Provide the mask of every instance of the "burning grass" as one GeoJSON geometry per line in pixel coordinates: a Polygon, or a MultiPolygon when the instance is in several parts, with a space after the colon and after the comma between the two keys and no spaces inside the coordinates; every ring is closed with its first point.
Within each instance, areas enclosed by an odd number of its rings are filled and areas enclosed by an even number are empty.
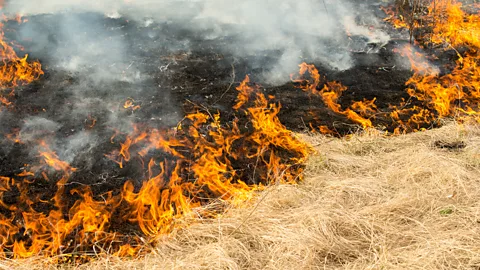
{"type": "MultiPolygon", "coordinates": [[[[479,53],[480,49],[480,17],[478,13],[471,14],[464,10],[461,2],[454,0],[443,0],[439,1],[401,1],[406,7],[399,8],[396,13],[391,9],[383,9],[389,17],[385,18],[396,28],[409,28],[411,35],[415,34],[415,42],[395,49],[394,50],[409,60],[413,75],[405,84],[407,93],[410,97],[408,101],[403,100],[389,106],[388,110],[379,110],[375,104],[375,99],[352,102],[348,108],[343,108],[338,102],[344,92],[349,90],[339,82],[328,82],[319,73],[315,66],[304,63],[300,66],[299,78],[293,77],[294,82],[300,83],[299,87],[313,95],[320,96],[324,104],[333,112],[343,116],[364,128],[379,127],[382,121],[387,132],[396,134],[421,130],[425,128],[439,126],[439,120],[450,117],[480,119],[480,79],[478,66],[480,59],[479,53]],[[453,60],[454,64],[438,64],[439,56],[446,51],[453,51],[455,55],[453,60]],[[413,13],[410,19],[405,18],[402,13],[407,13],[406,9],[413,13]]],[[[318,130],[333,134],[331,129],[319,126],[318,130]]]]}
{"type": "Polygon", "coordinates": [[[119,149],[106,156],[125,170],[139,167],[146,172],[146,178],[140,181],[129,179],[120,187],[95,195],[90,186],[70,184],[71,179],[78,169],[61,160],[45,141],[35,142],[39,144],[39,164],[27,165],[23,172],[10,177],[0,177],[1,184],[0,194],[2,210],[0,217],[3,226],[0,232],[0,248],[5,257],[24,258],[39,255],[55,257],[60,254],[80,254],[73,260],[82,260],[98,250],[122,256],[134,255],[143,250],[145,244],[154,244],[158,237],[171,232],[177,225],[175,221],[189,216],[214,217],[221,213],[221,209],[209,209],[205,206],[215,200],[233,203],[243,200],[253,191],[278,180],[284,183],[295,183],[303,178],[303,168],[310,151],[310,147],[282,125],[277,117],[280,107],[266,98],[255,86],[250,85],[248,76],[238,88],[238,101],[234,108],[239,114],[231,123],[222,122],[220,114],[199,111],[186,115],[176,128],[171,130],[159,130],[154,128],[134,126],[133,131],[122,139],[116,139],[117,133],[109,140],[120,145],[119,149]],[[46,181],[55,183],[53,195],[47,190],[31,193],[32,186],[46,181]],[[133,225],[135,234],[120,232],[133,225]],[[141,163],[130,166],[133,157],[141,163]],[[241,166],[249,166],[251,170],[246,170],[241,166]],[[144,237],[134,235],[140,232],[144,237]]]}
{"type": "MultiPolygon", "coordinates": [[[[27,61],[28,55],[26,53],[24,57],[19,57],[14,49],[23,50],[23,48],[14,42],[10,42],[5,39],[4,28],[3,22],[0,22],[0,56],[2,64],[0,67],[0,98],[2,98],[4,91],[23,84],[27,84],[39,78],[43,73],[41,65],[38,61],[27,61]]],[[[0,1],[0,11],[3,5],[0,1]]],[[[18,19],[17,23],[22,23],[22,21],[18,19]]],[[[7,20],[7,18],[2,18],[3,20],[7,20]]]]}
{"type": "MultiPolygon", "coordinates": [[[[273,269],[472,269],[480,267],[479,244],[480,239],[478,198],[480,194],[480,127],[449,124],[439,129],[388,138],[377,135],[354,135],[348,138],[339,139],[318,135],[304,137],[319,151],[308,162],[305,181],[298,185],[272,185],[241,208],[230,208],[227,213],[215,219],[198,220],[188,228],[177,230],[170,236],[163,238],[151,255],[135,260],[101,256],[97,261],[81,266],[80,269],[273,269]],[[435,147],[438,141],[453,143],[462,141],[466,147],[454,150],[435,147]]],[[[25,261],[4,261],[2,265],[19,269],[43,269],[44,259],[35,258],[25,261]]]]}
{"type": "MultiPolygon", "coordinates": [[[[346,107],[338,103],[348,87],[323,77],[313,65],[301,63],[299,75],[292,75],[292,82],[301,90],[318,97],[333,114],[340,115],[364,129],[368,135],[336,139],[321,137],[307,137],[323,155],[310,157],[307,182],[302,183],[305,165],[312,149],[281,123],[278,116],[282,105],[274,97],[265,95],[248,77],[236,88],[238,94],[229,119],[198,104],[174,129],[163,129],[140,122],[133,123],[130,132],[113,130],[107,140],[117,149],[101,156],[124,175],[123,183],[95,192],[91,186],[73,181],[79,169],[61,159],[52,148],[55,136],[25,142],[15,135],[5,136],[16,145],[37,151],[37,159],[19,170],[0,177],[0,256],[18,259],[48,257],[49,263],[84,262],[91,258],[100,259],[87,265],[117,264],[120,268],[131,263],[134,268],[159,264],[163,267],[248,268],[307,268],[316,266],[357,268],[374,267],[414,268],[425,264],[431,268],[477,266],[480,262],[474,253],[476,238],[475,180],[478,175],[477,127],[451,125],[441,130],[386,139],[379,134],[401,134],[441,125],[446,118],[455,117],[459,122],[478,121],[480,96],[478,65],[478,30],[479,16],[465,13],[458,2],[446,0],[428,7],[424,18],[430,34],[417,36],[416,47],[441,46],[431,51],[455,50],[455,66],[432,68],[425,55],[415,52],[415,47],[408,46],[398,51],[410,60],[413,76],[405,84],[410,100],[388,105],[388,110],[381,110],[375,105],[376,98],[353,102],[346,107]],[[238,203],[265,189],[251,207],[241,208],[238,203]],[[120,263],[121,259],[107,256],[132,257],[147,254],[143,259],[120,263]],[[224,209],[233,206],[230,211],[224,215],[224,209]],[[378,119],[383,121],[384,127],[380,127],[378,119]]],[[[3,89],[12,89],[21,83],[29,83],[43,74],[39,62],[28,63],[26,56],[20,59],[9,44],[3,41],[3,89]]],[[[121,107],[132,112],[142,108],[130,97],[121,107]]],[[[10,110],[15,105],[3,96],[0,102],[10,110]]],[[[329,127],[322,126],[315,129],[336,135],[329,127]]],[[[88,125],[89,130],[97,128],[93,117],[88,125]]]]}

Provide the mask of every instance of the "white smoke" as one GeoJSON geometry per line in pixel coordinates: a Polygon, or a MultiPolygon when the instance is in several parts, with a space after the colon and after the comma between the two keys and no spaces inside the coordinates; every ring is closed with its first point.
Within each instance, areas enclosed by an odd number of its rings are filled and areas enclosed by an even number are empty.
{"type": "MultiPolygon", "coordinates": [[[[385,44],[389,39],[388,35],[377,29],[373,30],[367,25],[358,25],[353,18],[359,15],[370,19],[370,24],[377,23],[370,12],[346,0],[282,0],[195,0],[74,0],[14,0],[6,4],[6,12],[27,15],[65,13],[100,12],[111,18],[123,18],[138,21],[148,26],[155,22],[159,23],[172,22],[181,24],[188,29],[200,31],[208,30],[203,38],[214,39],[232,35],[236,35],[235,44],[227,44],[225,50],[237,56],[254,55],[267,50],[278,50],[283,52],[270,76],[287,75],[296,68],[302,58],[322,62],[327,66],[341,70],[349,69],[354,64],[347,49],[349,42],[346,31],[351,35],[361,35],[367,37],[369,42],[385,44]]],[[[66,21],[61,23],[62,31],[71,35],[73,46],[69,46],[66,50],[57,52],[59,56],[70,55],[69,62],[60,62],[66,69],[75,69],[84,64],[93,63],[92,58],[99,59],[100,55],[120,63],[125,52],[122,42],[118,40],[92,40],[76,31],[76,24],[86,24],[66,16],[66,21]],[[75,57],[70,56],[73,49],[75,57]]],[[[101,25],[93,26],[101,28],[101,25]]]]}
{"type": "MultiPolygon", "coordinates": [[[[163,123],[177,123],[181,114],[170,96],[169,90],[159,86],[154,73],[164,72],[172,63],[159,58],[172,52],[188,54],[193,47],[202,48],[201,42],[212,42],[221,53],[242,59],[248,59],[249,65],[263,71],[263,83],[282,84],[289,80],[289,74],[294,73],[301,62],[319,62],[332,69],[345,70],[354,65],[349,47],[352,41],[351,36],[362,36],[365,43],[387,44],[390,37],[378,28],[379,23],[370,11],[349,0],[130,0],[12,0],[7,2],[3,11],[7,14],[20,14],[27,17],[37,15],[36,23],[24,23],[18,33],[20,39],[34,41],[29,48],[49,61],[48,65],[57,71],[63,71],[75,78],[74,82],[55,89],[68,97],[68,104],[53,104],[61,109],[61,119],[54,120],[61,122],[67,118],[76,119],[86,119],[91,115],[104,115],[105,125],[126,131],[136,116],[126,117],[117,109],[127,98],[134,97],[146,102],[154,95],[163,99],[164,103],[156,115],[148,115],[153,119],[162,119],[163,123]],[[268,63],[257,60],[275,51],[275,58],[268,63]],[[134,31],[146,30],[140,41],[136,40],[134,31]],[[163,38],[163,27],[168,29],[170,36],[163,38]],[[176,38],[174,31],[178,30],[186,36],[176,38]],[[138,53],[145,53],[142,57],[133,56],[132,48],[138,53]],[[148,65],[137,61],[149,61],[148,65]]],[[[60,155],[70,162],[79,154],[86,154],[98,145],[100,138],[83,130],[74,130],[69,137],[55,143],[56,149],[60,155]]],[[[20,134],[22,140],[32,142],[59,130],[61,126],[56,122],[40,117],[26,119],[20,134]]]]}

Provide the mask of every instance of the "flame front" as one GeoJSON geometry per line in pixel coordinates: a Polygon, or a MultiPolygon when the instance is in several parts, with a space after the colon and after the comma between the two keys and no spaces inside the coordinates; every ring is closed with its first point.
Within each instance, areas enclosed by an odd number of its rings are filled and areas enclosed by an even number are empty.
{"type": "MultiPolygon", "coordinates": [[[[439,1],[431,1],[428,7],[424,7],[427,14],[416,20],[405,22],[398,9],[394,12],[394,8],[382,8],[388,16],[386,20],[393,24],[397,28],[409,28],[413,31],[420,26],[432,30],[414,40],[418,50],[412,44],[397,48],[396,52],[409,60],[413,74],[411,78],[406,82],[406,91],[410,97],[409,102],[403,101],[398,104],[390,104],[389,109],[379,110],[375,104],[375,99],[354,102],[344,110],[339,103],[343,92],[347,91],[346,87],[337,82],[329,82],[322,78],[314,66],[304,63],[300,65],[299,76],[292,79],[305,91],[321,97],[326,106],[333,112],[344,116],[364,128],[378,127],[372,121],[379,117],[383,117],[383,123],[393,133],[403,133],[409,131],[416,131],[435,124],[440,119],[448,117],[454,117],[458,120],[465,120],[474,119],[480,122],[480,71],[478,67],[480,59],[479,55],[480,43],[480,14],[467,14],[462,9],[462,4],[453,0],[443,0],[439,1]],[[447,50],[453,50],[458,57],[453,68],[446,68],[442,71],[429,62],[426,56],[418,51],[427,46],[442,46],[447,50]],[[310,78],[304,78],[307,71],[310,78]]],[[[332,134],[331,130],[324,127],[312,127],[313,131],[318,129],[323,133],[332,134]]]]}
{"type": "Polygon", "coordinates": [[[101,194],[95,194],[89,186],[70,187],[69,179],[78,171],[66,162],[61,160],[45,141],[38,142],[39,161],[37,165],[29,165],[26,171],[13,177],[1,177],[0,204],[3,210],[0,214],[2,225],[0,249],[4,257],[24,258],[38,255],[53,256],[66,253],[85,253],[99,247],[119,255],[135,255],[145,241],[154,242],[156,238],[176,228],[178,221],[193,214],[213,218],[221,209],[209,210],[204,206],[216,201],[235,203],[246,199],[255,190],[276,181],[290,183],[302,180],[303,166],[312,149],[282,125],[277,116],[280,109],[280,104],[270,103],[256,87],[250,86],[248,76],[238,88],[238,102],[235,107],[239,117],[232,122],[225,123],[220,116],[198,111],[187,115],[179,126],[172,130],[160,130],[143,126],[135,126],[130,134],[112,136],[112,142],[118,144],[119,150],[107,154],[108,158],[126,170],[138,165],[138,160],[146,172],[146,179],[127,180],[119,192],[114,190],[101,194]],[[39,182],[54,184],[56,191],[50,194],[34,195],[28,191],[39,182]],[[11,204],[2,199],[8,194],[15,194],[15,190],[19,190],[19,204],[11,204]],[[119,230],[119,226],[144,233],[142,237],[133,236],[126,231],[119,230]],[[37,210],[39,205],[49,205],[49,212],[37,210]]]}
{"type": "MultiPolygon", "coordinates": [[[[44,72],[42,71],[41,64],[37,61],[29,63],[27,60],[28,58],[28,53],[23,57],[19,57],[12,46],[16,45],[15,44],[8,42],[5,37],[3,29],[4,25],[0,21],[0,57],[2,62],[0,66],[0,111],[4,105],[4,107],[8,107],[12,105],[12,102],[8,100],[12,96],[14,88],[20,85],[28,84],[38,79],[44,72]]],[[[0,4],[0,11],[3,6],[3,0],[0,4]]]]}
{"type": "Polygon", "coordinates": [[[430,115],[435,115],[426,121],[431,121],[455,115],[458,119],[473,117],[477,119],[480,111],[480,73],[478,66],[480,58],[478,54],[480,47],[480,16],[476,14],[468,15],[462,9],[462,4],[456,1],[444,0],[437,3],[431,3],[428,9],[429,13],[428,17],[433,29],[432,34],[424,39],[429,43],[444,45],[446,49],[453,49],[457,55],[456,65],[448,74],[440,74],[428,67],[420,67],[416,65],[411,52],[407,52],[411,61],[414,74],[406,83],[408,87],[407,91],[409,95],[423,102],[423,105],[430,115]],[[465,54],[460,54],[456,48],[463,47],[468,48],[465,54]]]}

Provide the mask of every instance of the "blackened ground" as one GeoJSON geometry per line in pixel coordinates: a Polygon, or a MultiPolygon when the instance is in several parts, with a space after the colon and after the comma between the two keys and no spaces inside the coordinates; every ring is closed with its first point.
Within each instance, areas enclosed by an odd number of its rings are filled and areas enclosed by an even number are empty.
{"type": "MultiPolygon", "coordinates": [[[[155,23],[147,27],[139,22],[129,21],[123,18],[115,19],[107,18],[102,14],[78,14],[42,15],[29,17],[27,23],[19,25],[15,22],[7,23],[8,36],[20,43],[30,55],[30,59],[40,59],[47,74],[37,83],[19,91],[15,104],[20,118],[27,115],[38,115],[62,123],[65,134],[74,133],[78,130],[80,119],[72,119],[70,113],[78,100],[73,92],[81,92],[81,98],[96,98],[121,104],[128,98],[134,99],[142,108],[127,116],[136,122],[155,121],[155,125],[172,126],[180,119],[186,110],[190,110],[192,102],[213,111],[219,110],[228,116],[236,96],[235,86],[248,74],[253,81],[263,85],[265,93],[274,95],[283,108],[280,117],[285,125],[294,130],[305,130],[313,119],[310,112],[316,113],[314,126],[324,125],[336,128],[342,134],[351,131],[353,123],[327,110],[319,98],[309,96],[290,83],[279,86],[270,86],[263,82],[263,75],[274,68],[283,52],[274,50],[255,52],[240,58],[231,53],[231,48],[243,46],[236,35],[211,40],[203,38],[208,32],[195,32],[175,23],[155,23]],[[143,79],[132,82],[127,80],[88,83],[90,74],[96,72],[94,62],[89,72],[88,66],[70,73],[58,67],[57,52],[73,44],[57,33],[66,17],[76,16],[78,21],[85,21],[105,26],[100,31],[87,25],[77,27],[80,34],[106,39],[118,40],[126,45],[125,56],[117,61],[105,62],[107,69],[112,66],[139,71],[143,79]],[[34,40],[39,31],[46,38],[40,47],[34,40]],[[82,90],[71,90],[80,85],[82,90]]],[[[338,80],[349,88],[338,102],[347,107],[353,101],[377,98],[376,104],[381,109],[388,108],[388,104],[397,104],[401,98],[407,98],[404,83],[411,76],[411,72],[397,63],[397,56],[392,50],[406,41],[399,40],[390,42],[376,53],[351,52],[356,65],[349,70],[339,71],[329,69],[325,63],[314,63],[328,80],[338,80]]],[[[104,107],[89,103],[90,107],[84,109],[97,118],[97,125],[103,125],[102,117],[109,115],[104,107]]],[[[76,55],[72,49],[72,59],[76,55]]]]}
{"type": "MultiPolygon", "coordinates": [[[[39,59],[45,72],[41,79],[29,85],[16,89],[12,107],[3,113],[1,132],[5,135],[24,128],[26,119],[38,118],[47,119],[57,124],[56,128],[42,126],[33,132],[35,139],[44,139],[53,143],[53,148],[63,160],[68,155],[65,145],[81,132],[87,133],[93,138],[74,149],[74,156],[69,162],[78,169],[71,181],[89,185],[99,192],[118,187],[128,179],[144,179],[145,173],[144,169],[119,169],[117,165],[104,156],[117,149],[129,130],[124,123],[138,123],[155,128],[170,128],[176,126],[185,114],[194,110],[208,110],[212,113],[220,112],[225,121],[233,120],[233,107],[237,94],[235,88],[247,75],[251,75],[251,81],[263,84],[261,89],[266,95],[275,95],[275,100],[281,104],[280,121],[293,131],[304,131],[324,124],[341,135],[357,130],[358,126],[343,116],[334,113],[325,106],[320,98],[302,91],[292,82],[273,86],[262,82],[264,74],[275,68],[283,52],[276,50],[269,50],[240,57],[232,54],[232,46],[241,48],[240,33],[216,39],[204,39],[209,33],[194,31],[174,22],[154,23],[147,26],[141,22],[130,21],[124,18],[113,19],[94,13],[30,16],[27,23],[6,22],[6,36],[22,45],[31,59],[39,59]],[[87,41],[117,40],[125,47],[120,58],[111,59],[108,54],[100,55],[89,64],[71,70],[58,63],[75,59],[76,51],[72,48],[72,55],[63,55],[68,48],[79,46],[59,31],[64,21],[87,22],[76,26],[79,35],[85,36],[87,41]],[[130,98],[140,109],[123,109],[123,103],[130,98]],[[113,72],[100,79],[91,79],[104,70],[113,72]],[[116,131],[120,131],[112,144],[110,139],[116,131]],[[130,77],[122,80],[122,71],[130,77]]],[[[376,104],[380,111],[387,111],[390,104],[398,104],[402,98],[408,99],[404,85],[412,73],[405,67],[400,67],[397,62],[398,55],[392,51],[407,42],[401,38],[389,42],[376,53],[351,52],[356,65],[347,71],[330,70],[325,63],[313,62],[328,80],[336,80],[348,87],[338,102],[345,108],[355,101],[376,98],[376,104]]],[[[0,175],[12,177],[19,173],[26,164],[34,164],[38,159],[37,149],[18,144],[13,144],[6,140],[0,148],[0,175]]],[[[378,116],[375,124],[388,126],[388,120],[378,116]]],[[[394,36],[399,34],[385,25],[386,29],[394,36]]],[[[107,53],[109,48],[102,48],[107,53]]]]}

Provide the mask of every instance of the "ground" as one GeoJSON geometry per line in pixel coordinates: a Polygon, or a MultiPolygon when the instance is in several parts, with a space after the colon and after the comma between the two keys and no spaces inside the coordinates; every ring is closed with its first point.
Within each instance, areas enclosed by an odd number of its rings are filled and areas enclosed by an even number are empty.
{"type": "MultiPolygon", "coordinates": [[[[97,259],[95,247],[88,251],[95,260],[77,267],[85,269],[318,269],[480,269],[478,183],[480,172],[480,129],[474,125],[436,121],[434,125],[442,128],[399,136],[387,136],[379,130],[389,130],[389,108],[408,98],[405,83],[412,74],[409,66],[400,66],[396,50],[409,41],[394,37],[376,53],[352,52],[355,67],[342,71],[329,69],[321,63],[313,63],[329,81],[337,80],[349,88],[338,101],[345,108],[355,101],[376,99],[379,111],[373,125],[379,129],[360,133],[360,127],[344,117],[329,110],[320,98],[308,94],[287,78],[283,84],[271,84],[262,81],[262,75],[274,68],[279,52],[272,49],[239,58],[220,49],[226,43],[235,43],[235,36],[210,42],[201,38],[204,33],[194,33],[167,23],[156,23],[148,27],[120,18],[107,18],[102,14],[81,13],[73,15],[74,21],[100,21],[107,30],[98,33],[83,24],[79,28],[93,38],[85,44],[120,39],[128,45],[128,57],[121,62],[114,57],[103,59],[87,59],[89,65],[80,70],[68,71],[57,62],[75,62],[76,54],[60,60],[51,48],[40,46],[23,35],[41,30],[48,42],[58,50],[75,45],[56,36],[63,14],[31,16],[25,25],[9,21],[7,37],[20,42],[32,59],[39,59],[46,73],[37,82],[17,88],[10,98],[14,105],[2,112],[0,135],[18,134],[28,144],[36,146],[37,140],[49,136],[60,156],[78,170],[72,175],[65,194],[80,186],[89,185],[98,200],[108,191],[118,194],[126,180],[141,179],[134,183],[138,190],[147,173],[140,159],[121,169],[105,155],[117,149],[129,131],[125,124],[133,123],[163,129],[176,127],[185,114],[198,110],[221,114],[223,123],[228,126],[236,116],[232,108],[237,96],[235,88],[248,75],[261,84],[259,90],[274,97],[282,107],[279,117],[283,124],[315,147],[316,153],[310,157],[304,180],[295,185],[272,184],[243,204],[231,206],[226,213],[214,219],[201,219],[188,216],[174,222],[180,225],[174,232],[161,238],[148,254],[139,258],[110,257],[103,249],[97,259]],[[308,133],[310,126],[327,125],[340,138],[308,133]],[[168,50],[168,43],[184,42],[191,43],[189,49],[168,50]],[[124,101],[132,101],[132,107],[123,107],[124,101]],[[77,140],[85,139],[86,143],[75,146],[77,140]]],[[[0,176],[15,177],[38,158],[29,146],[9,139],[0,142],[0,176]]],[[[45,214],[52,208],[41,198],[52,198],[57,184],[43,176],[28,191],[40,199],[32,207],[45,214]]],[[[26,260],[6,260],[0,263],[0,268],[33,269],[74,267],[68,264],[57,266],[47,263],[53,259],[34,258],[26,260]]],[[[452,62],[458,57],[455,50],[443,51],[427,48],[427,54],[438,55],[441,75],[449,69],[443,65],[452,62]]],[[[138,230],[112,220],[112,231],[141,236],[138,230]]],[[[7,205],[17,205],[19,190],[14,188],[2,198],[7,205]]],[[[69,207],[75,203],[79,196],[73,195],[66,198],[69,207]]],[[[29,237],[29,232],[19,231],[18,241],[29,237]]],[[[219,199],[204,207],[215,207],[219,199]]],[[[255,181],[254,173],[245,175],[255,181]]],[[[359,37],[349,36],[353,43],[359,37]]],[[[3,208],[2,213],[13,214],[3,208]]],[[[166,160],[170,156],[160,153],[166,160]]]]}
{"type": "MultiPolygon", "coordinates": [[[[236,117],[232,108],[238,93],[235,89],[248,73],[254,82],[262,84],[260,88],[265,94],[275,96],[275,101],[283,105],[278,118],[289,130],[305,131],[323,124],[342,135],[358,130],[359,126],[344,117],[329,110],[320,97],[307,94],[289,80],[289,75],[285,73],[284,84],[270,85],[261,81],[263,73],[274,68],[282,53],[274,50],[264,50],[260,56],[253,53],[240,58],[222,49],[225,43],[235,43],[236,36],[212,40],[204,39],[205,34],[182,28],[182,24],[156,23],[146,27],[140,23],[119,18],[109,18],[99,13],[80,13],[28,16],[28,22],[22,24],[12,21],[6,23],[6,36],[12,40],[18,40],[31,59],[39,59],[46,74],[31,84],[18,87],[10,100],[14,104],[0,115],[2,123],[0,136],[18,135],[25,144],[4,140],[0,141],[0,176],[15,177],[25,169],[25,164],[38,164],[38,154],[36,150],[39,140],[49,140],[49,144],[62,160],[66,160],[77,170],[70,178],[71,185],[66,186],[66,195],[70,190],[86,185],[90,186],[95,197],[99,198],[108,191],[119,193],[124,183],[133,178],[138,190],[147,174],[138,160],[132,161],[124,170],[105,156],[120,148],[125,139],[125,134],[131,132],[131,123],[162,129],[176,127],[185,114],[199,110],[222,114],[222,123],[229,124],[236,117]],[[108,46],[112,54],[84,55],[75,48],[84,46],[77,41],[82,41],[93,48],[108,46]],[[77,23],[78,39],[62,38],[62,26],[64,22],[77,23]],[[111,40],[121,40],[129,54],[123,58],[116,55],[117,48],[110,44],[111,40]],[[75,61],[86,61],[86,65],[71,70],[59,63],[75,63],[75,61]],[[122,107],[127,100],[131,100],[141,108],[135,110],[122,107]],[[172,52],[172,44],[181,44],[191,44],[188,49],[179,48],[172,52]],[[104,26],[101,30],[91,27],[92,21],[104,26]],[[65,47],[74,52],[65,56],[65,47]]],[[[412,73],[408,67],[395,68],[398,56],[392,51],[406,40],[392,40],[377,53],[351,53],[356,66],[346,71],[333,70],[316,63],[321,74],[329,80],[337,80],[349,87],[338,102],[347,108],[353,100],[375,99],[380,111],[408,96],[404,85],[412,73]]],[[[30,189],[31,194],[44,198],[51,198],[57,189],[55,181],[47,181],[38,175],[39,180],[30,189]]],[[[16,204],[19,190],[14,188],[3,196],[7,204],[16,204]]],[[[47,213],[52,208],[46,203],[35,203],[36,211],[47,213]]],[[[68,205],[72,206],[79,198],[74,195],[67,197],[68,205]]],[[[0,208],[0,212],[10,217],[12,212],[0,208]]],[[[122,226],[121,231],[130,233],[130,226],[122,226]]],[[[378,117],[380,124],[385,120],[378,117]]]]}
{"type": "MultiPolygon", "coordinates": [[[[159,245],[152,254],[140,259],[123,259],[111,257],[102,257],[91,263],[81,266],[80,269],[361,269],[479,269],[480,207],[478,203],[480,170],[480,129],[476,126],[467,126],[450,123],[439,129],[394,137],[360,134],[341,139],[320,135],[300,135],[315,146],[317,153],[309,161],[305,181],[296,185],[273,185],[240,207],[232,208],[224,215],[212,220],[185,220],[188,226],[161,240],[159,245]]],[[[40,258],[28,261],[3,261],[1,266],[6,268],[13,267],[17,269],[45,269],[40,258]]]]}

